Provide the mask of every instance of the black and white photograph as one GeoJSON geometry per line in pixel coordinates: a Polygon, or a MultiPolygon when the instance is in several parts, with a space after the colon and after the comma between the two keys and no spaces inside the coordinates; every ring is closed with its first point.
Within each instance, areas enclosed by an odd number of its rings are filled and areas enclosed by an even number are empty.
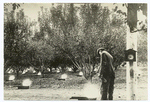
{"type": "Polygon", "coordinates": [[[91,1],[92,3],[85,2],[79,3],[62,2],[32,3],[19,3],[11,1],[13,2],[3,2],[3,25],[3,40],[3,65],[2,69],[3,79],[3,101],[79,101],[102,101],[106,100],[117,101],[148,101],[148,27],[148,20],[147,3],[95,3],[91,1]]]}

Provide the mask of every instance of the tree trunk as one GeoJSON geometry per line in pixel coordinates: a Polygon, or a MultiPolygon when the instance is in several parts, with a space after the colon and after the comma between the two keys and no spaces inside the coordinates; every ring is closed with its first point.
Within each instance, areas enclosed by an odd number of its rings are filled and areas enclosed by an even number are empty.
{"type": "Polygon", "coordinates": [[[46,77],[44,75],[44,65],[41,66],[41,70],[42,78],[46,77]]]}
{"type": "Polygon", "coordinates": [[[75,74],[78,68],[75,66],[73,66],[73,70],[75,74]]]}
{"type": "Polygon", "coordinates": [[[50,67],[50,73],[52,73],[52,67],[50,67]]]}
{"type": "Polygon", "coordinates": [[[65,66],[63,65],[61,66],[62,70],[62,73],[66,72],[65,71],[65,66]]]}
{"type": "Polygon", "coordinates": [[[19,76],[19,69],[17,69],[16,72],[16,77],[18,80],[19,76]]]}
{"type": "MultiPolygon", "coordinates": [[[[128,24],[127,29],[127,43],[126,47],[127,51],[129,49],[135,49],[133,50],[137,51],[137,36],[138,32],[134,33],[133,33],[134,31],[137,27],[137,13],[138,5],[136,4],[128,4],[127,15],[128,24]]],[[[134,63],[132,62],[127,62],[126,79],[127,95],[127,100],[135,100],[137,99],[137,95],[136,90],[137,92],[137,76],[136,72],[137,68],[137,59],[134,63]]]]}

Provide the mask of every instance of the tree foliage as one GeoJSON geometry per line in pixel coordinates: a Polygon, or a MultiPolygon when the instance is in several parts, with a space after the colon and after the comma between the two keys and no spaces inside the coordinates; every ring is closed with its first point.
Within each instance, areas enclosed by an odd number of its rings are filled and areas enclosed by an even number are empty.
{"type": "MultiPolygon", "coordinates": [[[[124,12],[118,11],[117,6],[114,11],[111,11],[106,7],[101,6],[101,4],[81,4],[80,6],[76,6],[72,3],[70,4],[60,4],[54,5],[49,9],[42,7],[38,14],[38,21],[28,22],[26,18],[23,10],[21,10],[16,14],[14,9],[10,12],[5,12],[4,33],[4,57],[5,67],[14,66],[18,69],[21,67],[27,67],[32,66],[39,71],[44,72],[45,68],[49,67],[50,68],[62,66],[61,67],[64,72],[67,66],[72,67],[76,71],[77,69],[83,71],[86,78],[88,79],[91,75],[92,71],[96,68],[97,64],[99,64],[99,57],[96,51],[100,47],[105,47],[108,52],[114,57],[114,66],[116,67],[124,61],[124,52],[126,44],[125,42],[126,36],[126,16],[124,12]]],[[[141,9],[145,9],[145,6],[141,6],[141,9]]]]}
{"type": "Polygon", "coordinates": [[[6,68],[6,69],[10,66],[15,67],[17,72],[18,71],[23,67],[26,67],[30,65],[26,63],[28,59],[27,60],[26,53],[26,49],[28,45],[27,40],[28,42],[28,37],[30,34],[30,33],[29,29],[30,25],[27,21],[26,16],[25,18],[23,10],[18,11],[20,12],[15,13],[15,11],[13,10],[10,12],[9,13],[6,9],[5,13],[4,26],[4,60],[4,68],[6,68]],[[15,15],[16,13],[16,17],[15,15]]]}

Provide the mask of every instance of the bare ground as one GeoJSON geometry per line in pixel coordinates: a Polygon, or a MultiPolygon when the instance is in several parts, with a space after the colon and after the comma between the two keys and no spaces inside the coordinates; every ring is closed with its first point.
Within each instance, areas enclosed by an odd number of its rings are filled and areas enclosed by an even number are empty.
{"type": "MultiPolygon", "coordinates": [[[[86,82],[87,82],[83,77],[79,77],[79,78],[73,75],[69,75],[70,77],[65,81],[58,81],[57,79],[53,78],[36,78],[38,79],[33,78],[32,80],[34,81],[32,86],[28,89],[18,89],[18,88],[13,86],[14,83],[12,82],[10,87],[10,82],[8,86],[8,82],[4,82],[4,100],[29,100],[36,101],[40,100],[44,101],[49,100],[71,100],[69,99],[73,96],[83,96],[83,87],[86,82]]],[[[118,69],[116,72],[115,86],[114,93],[114,100],[126,100],[126,87],[125,76],[126,72],[125,69],[118,69]]],[[[148,83],[147,68],[140,68],[141,73],[141,77],[138,79],[137,96],[137,100],[147,100],[148,98],[148,83]]],[[[97,77],[96,76],[93,80],[93,83],[100,85],[101,83],[97,77]]],[[[100,100],[101,95],[99,93],[99,97],[97,97],[97,100],[100,100]]],[[[100,90],[99,88],[98,90],[100,90]]]]}

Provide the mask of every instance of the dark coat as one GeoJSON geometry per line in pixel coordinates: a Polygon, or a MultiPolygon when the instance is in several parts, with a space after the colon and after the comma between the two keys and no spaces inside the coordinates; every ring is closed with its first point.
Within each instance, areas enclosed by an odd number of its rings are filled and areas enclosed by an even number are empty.
{"type": "Polygon", "coordinates": [[[107,51],[103,51],[102,54],[102,66],[101,73],[104,78],[111,77],[115,78],[115,76],[113,64],[113,58],[107,51]]]}

